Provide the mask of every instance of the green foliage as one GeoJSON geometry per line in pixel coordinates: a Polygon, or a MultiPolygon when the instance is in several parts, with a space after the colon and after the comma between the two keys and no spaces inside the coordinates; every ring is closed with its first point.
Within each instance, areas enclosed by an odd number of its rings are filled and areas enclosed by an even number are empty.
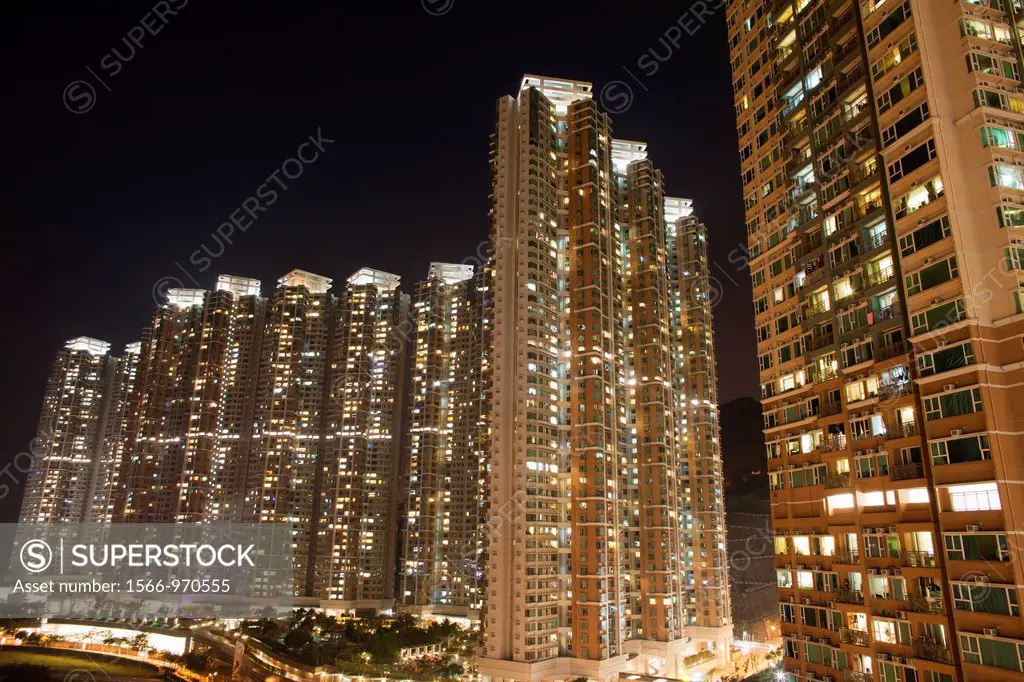
{"type": "Polygon", "coordinates": [[[426,623],[409,614],[399,614],[392,617],[333,617],[311,609],[296,609],[287,620],[256,619],[243,621],[238,630],[257,639],[281,655],[310,666],[333,666],[345,674],[388,677],[404,677],[417,680],[462,679],[473,672],[475,665],[475,649],[480,643],[479,630],[467,630],[448,620],[426,623]],[[413,659],[402,659],[402,649],[439,645],[440,653],[413,659]]]}

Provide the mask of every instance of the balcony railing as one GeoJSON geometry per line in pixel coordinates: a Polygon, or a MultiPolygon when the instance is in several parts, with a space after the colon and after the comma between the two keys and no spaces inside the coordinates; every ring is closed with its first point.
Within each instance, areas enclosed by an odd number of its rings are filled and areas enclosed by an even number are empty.
{"type": "Polygon", "coordinates": [[[837,594],[836,601],[843,603],[854,604],[864,604],[864,597],[862,592],[857,590],[840,590],[837,594]]]}
{"type": "Polygon", "coordinates": [[[924,551],[904,551],[902,554],[902,562],[905,567],[926,568],[937,567],[937,562],[935,554],[924,551]]]}
{"type": "Polygon", "coordinates": [[[808,342],[808,351],[815,351],[830,345],[833,345],[835,341],[833,334],[828,334],[817,338],[811,337],[808,342]]]}
{"type": "Polygon", "coordinates": [[[845,628],[840,629],[840,639],[842,643],[858,645],[859,646],[865,647],[869,646],[869,640],[867,632],[845,628]]]}
{"type": "Polygon", "coordinates": [[[886,232],[882,232],[864,236],[861,241],[863,252],[867,252],[877,248],[885,244],[888,240],[888,236],[886,232]]]}
{"type": "Polygon", "coordinates": [[[895,342],[881,347],[874,350],[874,359],[877,361],[882,361],[905,354],[906,351],[903,342],[895,342]]]}
{"type": "Polygon", "coordinates": [[[887,320],[896,319],[899,315],[901,310],[899,304],[892,304],[873,313],[874,323],[876,323],[887,320]]]}
{"type": "Polygon", "coordinates": [[[819,408],[818,417],[826,417],[836,415],[842,412],[842,404],[839,402],[824,402],[819,404],[819,408]]]}
{"type": "Polygon", "coordinates": [[[810,383],[823,383],[839,377],[838,371],[830,367],[827,367],[819,369],[811,367],[813,368],[807,370],[810,383]]]}
{"type": "Polygon", "coordinates": [[[848,565],[856,565],[860,563],[860,559],[859,552],[855,550],[841,549],[837,549],[833,555],[833,564],[848,565]]]}
{"type": "Polygon", "coordinates": [[[902,423],[892,424],[887,426],[888,436],[891,439],[913,437],[918,435],[918,431],[916,422],[904,422],[902,423]]]}
{"type": "Polygon", "coordinates": [[[936,614],[941,615],[947,613],[941,600],[935,599],[931,599],[920,597],[914,597],[907,604],[907,610],[919,613],[936,614]]]}
{"type": "Polygon", "coordinates": [[[909,480],[924,477],[924,468],[922,464],[916,463],[894,465],[890,469],[890,480],[895,481],[909,480]]]}
{"type": "Polygon", "coordinates": [[[952,657],[951,653],[947,647],[935,643],[925,642],[914,642],[914,656],[919,658],[946,663],[952,663],[952,657]]]}
{"type": "Polygon", "coordinates": [[[868,274],[867,278],[868,286],[873,286],[881,284],[888,281],[893,278],[895,274],[895,270],[893,266],[890,266],[868,274]]]}
{"type": "Polygon", "coordinates": [[[830,309],[826,303],[809,304],[804,308],[803,315],[805,319],[827,312],[830,309]]]}
{"type": "MultiPolygon", "coordinates": [[[[891,400],[903,395],[910,394],[912,390],[910,382],[895,384],[886,384],[878,387],[878,395],[881,400],[891,400]]],[[[876,352],[875,359],[879,359],[876,352]]]]}
{"type": "Polygon", "coordinates": [[[829,474],[826,478],[825,483],[825,489],[834,489],[849,488],[851,485],[851,477],[849,472],[829,474]]]}
{"type": "Polygon", "coordinates": [[[847,447],[847,441],[845,437],[826,437],[822,442],[822,449],[827,452],[833,452],[845,450],[847,447]]]}
{"type": "Polygon", "coordinates": [[[844,670],[844,682],[872,682],[872,674],[851,670],[844,670]]]}
{"type": "Polygon", "coordinates": [[[854,210],[854,215],[856,221],[866,217],[883,208],[884,204],[880,198],[871,200],[855,205],[854,210]]]}

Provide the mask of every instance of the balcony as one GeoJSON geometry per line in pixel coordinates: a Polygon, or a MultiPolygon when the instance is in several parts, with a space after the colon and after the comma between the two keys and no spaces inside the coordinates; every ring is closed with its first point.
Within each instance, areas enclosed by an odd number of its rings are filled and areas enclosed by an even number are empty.
{"type": "Polygon", "coordinates": [[[948,647],[934,643],[928,642],[914,642],[914,657],[935,661],[946,663],[952,663],[952,656],[948,647]]]}
{"type": "Polygon", "coordinates": [[[874,359],[879,362],[902,355],[906,354],[906,349],[902,341],[883,346],[874,350],[874,359]]]}
{"type": "Polygon", "coordinates": [[[893,320],[898,318],[901,312],[901,307],[897,304],[892,304],[873,313],[873,319],[872,324],[876,324],[888,320],[893,320]]]}
{"type": "Polygon", "coordinates": [[[804,307],[803,312],[803,316],[805,320],[824,313],[830,310],[829,306],[823,302],[812,304],[810,304],[804,307]]]}
{"type": "MultiPolygon", "coordinates": [[[[911,383],[907,382],[896,384],[886,384],[879,387],[878,392],[878,397],[882,400],[892,400],[903,395],[912,393],[911,383]]],[[[874,360],[878,361],[878,356],[876,352],[874,360]]]]}
{"type": "Polygon", "coordinates": [[[819,257],[812,262],[807,264],[805,271],[804,287],[814,287],[819,281],[824,280],[827,273],[824,263],[823,257],[819,257]]]}
{"type": "Polygon", "coordinates": [[[833,565],[858,565],[860,562],[859,552],[855,550],[841,549],[837,549],[833,555],[833,565]]]}
{"type": "Polygon", "coordinates": [[[908,464],[896,465],[890,468],[890,481],[900,481],[920,478],[924,478],[924,468],[922,464],[918,463],[912,463],[908,464]]]}
{"type": "Polygon", "coordinates": [[[867,277],[867,285],[870,287],[876,286],[887,282],[893,278],[895,274],[895,270],[893,266],[890,266],[868,274],[867,277]]]}
{"type": "Polygon", "coordinates": [[[929,599],[921,597],[916,597],[907,602],[906,610],[918,613],[922,613],[939,615],[943,615],[947,612],[941,600],[933,599],[929,599]]]}
{"type": "Polygon", "coordinates": [[[880,198],[856,204],[854,208],[854,220],[860,220],[872,215],[883,208],[884,204],[880,198]]]}
{"type": "Polygon", "coordinates": [[[921,568],[933,568],[937,566],[937,560],[935,555],[931,553],[923,551],[904,551],[902,554],[902,562],[904,567],[921,568]]]}
{"type": "Polygon", "coordinates": [[[829,474],[826,478],[825,483],[825,489],[834,489],[849,488],[851,485],[851,477],[849,472],[829,474]]]}
{"type": "Polygon", "coordinates": [[[914,437],[918,435],[918,431],[916,422],[905,422],[887,426],[888,438],[892,439],[914,437]]]}
{"type": "Polygon", "coordinates": [[[826,452],[834,452],[846,450],[847,446],[847,441],[845,437],[834,437],[827,437],[823,439],[821,447],[826,452]]]}
{"type": "Polygon", "coordinates": [[[845,628],[840,629],[840,639],[842,643],[855,645],[863,647],[869,647],[869,640],[867,632],[845,628]]]}
{"type": "Polygon", "coordinates": [[[805,254],[811,253],[819,248],[823,245],[823,240],[821,231],[819,230],[811,234],[805,235],[802,240],[802,249],[805,254]]]}
{"type": "Polygon", "coordinates": [[[864,603],[864,597],[862,591],[852,590],[840,590],[836,596],[836,601],[843,603],[863,605],[864,603]]]}
{"type": "Polygon", "coordinates": [[[862,252],[865,253],[880,247],[888,242],[888,234],[884,232],[874,234],[862,237],[861,244],[862,252]]]}
{"type": "Polygon", "coordinates": [[[828,346],[834,345],[835,340],[833,333],[818,337],[811,337],[808,342],[807,349],[808,352],[812,352],[828,346]]]}
{"type": "Polygon", "coordinates": [[[836,415],[842,413],[842,406],[841,402],[824,402],[819,405],[818,417],[827,417],[836,415]]]}

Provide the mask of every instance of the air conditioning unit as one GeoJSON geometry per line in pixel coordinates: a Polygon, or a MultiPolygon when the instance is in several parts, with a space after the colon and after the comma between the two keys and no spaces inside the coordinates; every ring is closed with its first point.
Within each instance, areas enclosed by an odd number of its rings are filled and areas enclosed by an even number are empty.
{"type": "Polygon", "coordinates": [[[809,635],[804,635],[803,638],[804,641],[811,641],[811,636],[809,635]]]}
{"type": "Polygon", "coordinates": [[[802,601],[803,604],[808,605],[812,603],[812,599],[808,598],[804,598],[802,601]]]}
{"type": "Polygon", "coordinates": [[[952,429],[950,433],[951,436],[961,436],[965,433],[963,429],[952,429]]]}
{"type": "Polygon", "coordinates": [[[945,391],[950,391],[956,389],[956,384],[944,384],[943,389],[945,391]]]}
{"type": "Polygon", "coordinates": [[[934,298],[930,300],[931,305],[936,305],[940,303],[941,301],[942,300],[938,298],[934,298]]]}
{"type": "Polygon", "coordinates": [[[886,653],[880,652],[878,656],[880,660],[886,660],[886,661],[890,660],[890,655],[886,653]]]}
{"type": "Polygon", "coordinates": [[[987,636],[999,636],[999,628],[984,628],[983,633],[987,636]]]}
{"type": "Polygon", "coordinates": [[[895,533],[897,532],[897,528],[895,526],[892,526],[888,527],[888,532],[891,533],[895,533]]]}
{"type": "Polygon", "coordinates": [[[893,659],[894,663],[907,664],[907,660],[906,657],[900,656],[894,656],[893,659]]]}
{"type": "Polygon", "coordinates": [[[981,530],[981,526],[978,524],[970,524],[966,526],[966,532],[978,532],[981,530]]]}
{"type": "Polygon", "coordinates": [[[891,575],[891,570],[887,568],[886,569],[882,569],[880,570],[880,574],[886,576],[891,575]]]}
{"type": "Polygon", "coordinates": [[[832,601],[827,601],[826,603],[826,607],[830,609],[834,609],[835,608],[836,602],[832,601]]]}
{"type": "Polygon", "coordinates": [[[906,611],[896,611],[896,616],[898,620],[907,620],[908,616],[906,611]]]}
{"type": "Polygon", "coordinates": [[[943,347],[947,345],[947,340],[945,339],[941,339],[937,340],[936,345],[939,347],[943,347]]]}
{"type": "Polygon", "coordinates": [[[876,568],[868,568],[867,571],[868,574],[877,575],[878,573],[878,569],[876,568]]]}

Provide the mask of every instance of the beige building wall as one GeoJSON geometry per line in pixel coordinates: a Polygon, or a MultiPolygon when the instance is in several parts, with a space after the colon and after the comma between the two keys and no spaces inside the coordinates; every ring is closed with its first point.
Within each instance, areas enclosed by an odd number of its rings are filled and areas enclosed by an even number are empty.
{"type": "Polygon", "coordinates": [[[1019,3],[926,1],[799,2],[729,2],[728,18],[761,370],[787,677],[906,682],[1017,678],[1024,670],[1024,630],[1020,619],[1017,523],[1021,434],[1018,402],[1023,355],[1019,241],[1024,212],[1019,135],[1023,121],[1019,3]]]}

